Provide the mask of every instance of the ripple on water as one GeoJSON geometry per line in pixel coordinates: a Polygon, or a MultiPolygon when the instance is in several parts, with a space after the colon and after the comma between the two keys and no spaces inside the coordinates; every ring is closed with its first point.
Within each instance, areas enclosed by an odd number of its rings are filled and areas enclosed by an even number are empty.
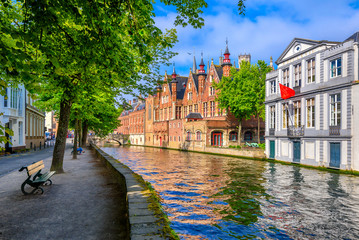
{"type": "Polygon", "coordinates": [[[359,239],[359,177],[340,175],[292,166],[226,157],[222,157],[192,153],[139,147],[127,147],[125,148],[103,148],[104,151],[116,157],[135,172],[143,176],[145,180],[150,182],[161,197],[163,206],[171,221],[171,226],[179,235],[183,239],[325,239],[359,239]]]}

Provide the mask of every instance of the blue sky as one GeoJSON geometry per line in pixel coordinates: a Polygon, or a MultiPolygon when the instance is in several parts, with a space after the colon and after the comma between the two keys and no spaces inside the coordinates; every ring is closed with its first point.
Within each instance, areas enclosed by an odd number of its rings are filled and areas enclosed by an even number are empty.
{"type": "MultiPolygon", "coordinates": [[[[193,56],[187,53],[195,53],[199,65],[202,50],[206,66],[207,60],[213,58],[217,65],[221,50],[225,50],[225,41],[227,36],[229,42],[230,58],[238,63],[238,54],[251,53],[253,63],[264,59],[267,63],[272,55],[275,62],[294,37],[318,40],[343,41],[351,35],[359,30],[359,0],[250,0],[246,1],[246,16],[239,16],[237,12],[237,0],[207,0],[208,6],[204,11],[205,26],[200,29],[195,29],[189,26],[185,27],[176,27],[179,41],[173,50],[179,54],[172,60],[176,62],[176,72],[182,76],[187,76],[192,65],[193,56]]],[[[174,27],[173,23],[176,16],[175,8],[158,3],[155,5],[156,25],[162,29],[174,27]]],[[[168,73],[172,73],[172,67],[164,66],[161,73],[167,70],[168,73]]]]}

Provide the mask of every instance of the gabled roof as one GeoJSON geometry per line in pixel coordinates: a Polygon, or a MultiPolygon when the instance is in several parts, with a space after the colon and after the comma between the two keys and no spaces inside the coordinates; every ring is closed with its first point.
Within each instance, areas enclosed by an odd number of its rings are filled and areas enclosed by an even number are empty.
{"type": "MultiPolygon", "coordinates": [[[[304,51],[307,51],[314,48],[324,44],[328,44],[333,45],[333,44],[337,44],[340,42],[335,42],[323,40],[319,41],[300,38],[294,38],[291,42],[275,62],[277,65],[287,59],[285,57],[289,52],[295,45],[300,44],[310,45],[311,47],[305,49],[304,51]]],[[[303,53],[303,51],[301,51],[299,52],[294,54],[289,57],[294,57],[298,55],[303,53]]]]}
{"type": "Polygon", "coordinates": [[[203,118],[200,113],[196,113],[192,112],[193,113],[189,113],[185,118],[192,118],[199,119],[203,119],[203,118]]]}
{"type": "Polygon", "coordinates": [[[219,82],[222,78],[223,74],[223,67],[222,66],[214,65],[215,67],[215,69],[217,73],[219,80],[219,82]]]}
{"type": "Polygon", "coordinates": [[[143,103],[138,106],[137,107],[135,111],[139,111],[145,109],[146,104],[144,103],[143,103]]]}
{"type": "MultiPolygon", "coordinates": [[[[176,77],[177,83],[176,81],[177,91],[177,99],[183,99],[183,98],[185,91],[188,79],[188,77],[184,77],[178,76],[176,77]]],[[[168,84],[171,93],[172,95],[172,84],[168,84]]]]}
{"type": "Polygon", "coordinates": [[[355,42],[359,42],[359,32],[357,32],[355,33],[344,41],[344,42],[349,40],[353,40],[355,42]]]}
{"type": "Polygon", "coordinates": [[[197,91],[198,93],[198,77],[199,75],[198,74],[194,74],[192,73],[193,80],[197,91]]]}

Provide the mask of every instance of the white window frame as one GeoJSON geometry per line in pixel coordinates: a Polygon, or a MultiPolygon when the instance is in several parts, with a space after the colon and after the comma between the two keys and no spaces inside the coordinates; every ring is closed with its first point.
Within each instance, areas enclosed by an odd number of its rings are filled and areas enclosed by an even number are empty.
{"type": "Polygon", "coordinates": [[[300,127],[301,125],[301,102],[299,99],[298,101],[294,101],[293,104],[294,114],[293,119],[293,123],[295,127],[300,127]]]}
{"type": "Polygon", "coordinates": [[[282,72],[282,84],[285,86],[289,87],[289,68],[285,68],[287,69],[283,69],[282,72]]]}
{"type": "Polygon", "coordinates": [[[307,69],[307,84],[315,83],[316,80],[315,79],[316,72],[315,71],[315,58],[313,58],[306,61],[307,65],[306,63],[307,69]]]}
{"type": "Polygon", "coordinates": [[[330,126],[341,126],[341,94],[339,93],[335,94],[330,95],[329,102],[330,100],[329,106],[330,104],[330,126]]]}
{"type": "Polygon", "coordinates": [[[276,116],[276,107],[277,106],[273,105],[269,107],[270,113],[270,127],[271,129],[275,129],[276,121],[275,123],[276,119],[275,120],[276,116]]]}
{"type": "Polygon", "coordinates": [[[309,98],[307,99],[306,100],[306,127],[309,128],[314,128],[315,126],[315,98],[309,98]]]}
{"type": "Polygon", "coordinates": [[[334,78],[339,77],[342,75],[342,62],[341,57],[336,59],[335,59],[331,61],[330,62],[330,78],[334,78]]]}
{"type": "Polygon", "coordinates": [[[276,87],[277,89],[276,84],[277,84],[276,79],[274,80],[272,80],[268,83],[270,83],[270,94],[276,94],[276,87]]]}
{"type": "Polygon", "coordinates": [[[301,87],[302,75],[302,68],[301,63],[294,65],[294,87],[301,87]]]}

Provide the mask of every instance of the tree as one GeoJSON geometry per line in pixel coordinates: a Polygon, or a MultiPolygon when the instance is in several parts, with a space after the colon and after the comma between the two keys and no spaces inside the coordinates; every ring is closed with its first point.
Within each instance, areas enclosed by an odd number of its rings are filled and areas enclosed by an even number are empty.
{"type": "Polygon", "coordinates": [[[248,119],[253,115],[258,118],[258,142],[260,142],[260,122],[259,117],[264,118],[265,83],[265,79],[266,73],[270,71],[271,68],[266,65],[264,61],[258,61],[258,64],[252,65],[248,62],[242,61],[239,71],[232,67],[230,77],[223,77],[221,81],[214,85],[218,92],[216,99],[219,103],[219,107],[225,109],[234,115],[239,120],[238,133],[238,141],[241,142],[241,136],[242,120],[248,119]]]}
{"type": "MultiPolygon", "coordinates": [[[[167,63],[174,54],[170,49],[177,40],[175,28],[164,33],[155,26],[153,1],[145,0],[131,0],[127,1],[117,0],[87,0],[29,1],[21,0],[17,1],[1,0],[0,5],[0,30],[2,34],[0,40],[0,69],[6,72],[9,77],[19,79],[24,82],[26,88],[48,102],[54,97],[59,107],[59,123],[51,170],[63,173],[63,161],[67,131],[72,106],[81,92],[90,86],[98,87],[100,91],[115,93],[117,95],[133,93],[133,89],[138,89],[143,95],[152,89],[158,78],[159,64],[167,63]]],[[[178,14],[175,24],[184,26],[189,24],[196,28],[203,26],[204,22],[200,15],[204,12],[200,9],[208,5],[204,0],[189,1],[185,0],[160,0],[166,5],[171,5],[176,7],[178,14]]],[[[244,9],[243,1],[239,1],[238,5],[239,9],[244,9]]]]}

